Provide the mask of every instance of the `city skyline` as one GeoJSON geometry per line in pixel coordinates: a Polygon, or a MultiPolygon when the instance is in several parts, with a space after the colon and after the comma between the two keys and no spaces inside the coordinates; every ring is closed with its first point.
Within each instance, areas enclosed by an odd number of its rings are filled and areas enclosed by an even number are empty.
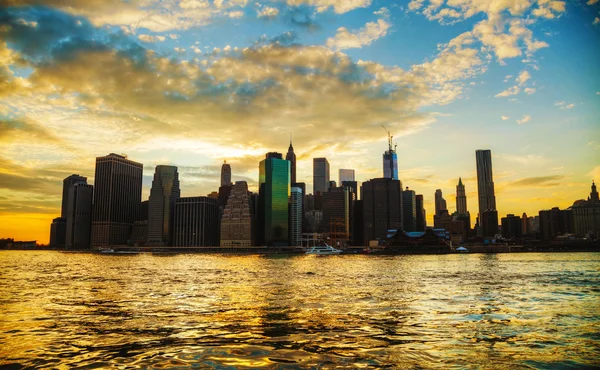
{"type": "Polygon", "coordinates": [[[478,212],[475,150],[483,148],[492,150],[496,204],[500,217],[509,214],[536,214],[540,209],[565,208],[588,195],[591,181],[600,179],[600,81],[598,44],[600,29],[598,2],[497,2],[495,7],[484,7],[485,1],[474,1],[453,8],[445,4],[438,7],[428,1],[412,1],[402,6],[393,2],[364,0],[346,3],[297,1],[206,2],[206,7],[170,4],[168,15],[151,0],[142,10],[133,2],[72,2],[70,6],[17,6],[0,10],[0,74],[3,84],[0,93],[0,161],[0,236],[48,242],[48,224],[61,213],[61,187],[66,176],[77,173],[96,186],[94,175],[95,158],[110,153],[124,153],[143,166],[142,200],[148,199],[156,165],[176,165],[180,172],[182,196],[203,196],[219,189],[222,160],[232,165],[232,181],[247,181],[250,191],[257,192],[258,163],[270,150],[285,153],[289,135],[293,134],[298,180],[312,190],[312,158],[327,157],[332,175],[345,168],[354,168],[358,183],[381,177],[381,158],[388,145],[381,123],[395,136],[399,180],[418,194],[423,194],[428,225],[433,224],[435,188],[444,191],[450,214],[455,210],[455,185],[461,177],[473,223],[478,212]],[[128,16],[121,18],[112,15],[117,11],[128,16]]]}

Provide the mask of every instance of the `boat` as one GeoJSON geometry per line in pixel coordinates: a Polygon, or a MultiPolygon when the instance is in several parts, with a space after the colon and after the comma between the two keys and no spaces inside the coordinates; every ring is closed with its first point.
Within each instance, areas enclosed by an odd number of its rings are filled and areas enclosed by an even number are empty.
{"type": "Polygon", "coordinates": [[[326,244],[325,245],[319,246],[314,246],[309,249],[305,254],[322,255],[336,255],[342,253],[342,250],[336,249],[326,244]]]}

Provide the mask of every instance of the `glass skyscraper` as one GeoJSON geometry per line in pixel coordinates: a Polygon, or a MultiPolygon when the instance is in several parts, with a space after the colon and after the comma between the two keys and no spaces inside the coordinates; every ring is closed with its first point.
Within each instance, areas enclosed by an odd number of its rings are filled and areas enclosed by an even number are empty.
{"type": "Polygon", "coordinates": [[[313,194],[317,194],[318,191],[322,194],[328,191],[330,182],[330,168],[328,160],[325,158],[313,158],[313,194]]]}
{"type": "Polygon", "coordinates": [[[390,178],[398,181],[398,172],[397,155],[395,151],[390,149],[383,154],[383,166],[384,178],[390,178]]]}
{"type": "Polygon", "coordinates": [[[290,194],[290,162],[283,159],[281,153],[268,153],[265,159],[259,163],[259,201],[260,235],[263,239],[261,242],[268,246],[285,246],[289,245],[288,236],[288,201],[290,194]]]}

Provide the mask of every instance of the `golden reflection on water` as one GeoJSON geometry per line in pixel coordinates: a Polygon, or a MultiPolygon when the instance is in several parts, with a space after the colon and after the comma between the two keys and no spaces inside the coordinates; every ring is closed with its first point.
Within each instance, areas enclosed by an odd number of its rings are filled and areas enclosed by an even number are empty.
{"type": "Polygon", "coordinates": [[[124,256],[25,251],[0,251],[0,364],[38,367],[107,366],[156,368],[199,366],[211,368],[362,368],[383,367],[458,368],[473,367],[508,368],[568,368],[600,365],[600,253],[412,256],[381,257],[367,256],[302,256],[142,255],[124,256]]]}

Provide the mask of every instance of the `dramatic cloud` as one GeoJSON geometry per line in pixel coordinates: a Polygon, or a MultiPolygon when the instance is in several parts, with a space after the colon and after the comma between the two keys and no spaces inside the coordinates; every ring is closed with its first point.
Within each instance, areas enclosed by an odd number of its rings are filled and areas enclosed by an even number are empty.
{"type": "Polygon", "coordinates": [[[531,120],[531,116],[527,115],[522,118],[523,119],[517,120],[517,122],[520,126],[521,124],[529,122],[531,120]]]}
{"type": "Polygon", "coordinates": [[[355,48],[361,48],[362,46],[369,45],[374,41],[386,35],[391,25],[387,21],[380,19],[376,22],[367,22],[364,27],[356,31],[351,32],[344,27],[340,27],[337,31],[337,33],[334,38],[330,38],[326,41],[327,46],[335,50],[341,50],[355,48]]]}

